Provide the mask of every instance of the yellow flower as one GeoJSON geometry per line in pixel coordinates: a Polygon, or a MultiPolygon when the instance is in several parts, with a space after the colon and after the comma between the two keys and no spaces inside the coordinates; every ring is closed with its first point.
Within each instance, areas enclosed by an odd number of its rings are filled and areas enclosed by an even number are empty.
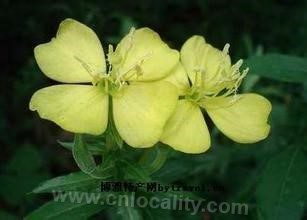
{"type": "Polygon", "coordinates": [[[242,64],[242,59],[232,66],[228,52],[230,44],[226,44],[222,52],[206,43],[203,37],[199,36],[193,36],[185,42],[180,52],[182,65],[178,65],[175,73],[166,79],[179,87],[181,97],[174,113],[167,123],[161,141],[180,151],[188,153],[198,153],[205,152],[210,146],[210,137],[208,129],[200,108],[204,108],[219,130],[231,139],[239,143],[253,143],[266,138],[270,130],[267,120],[271,109],[270,101],[259,95],[251,93],[238,95],[237,90],[244,77],[247,73],[247,69],[242,72],[239,69],[242,64]]]}
{"type": "Polygon", "coordinates": [[[88,27],[72,19],[66,19],[60,25],[56,37],[49,42],[38,46],[34,49],[35,58],[40,68],[45,75],[56,81],[64,83],[90,83],[87,85],[65,84],[52,86],[38,90],[30,100],[30,109],[39,113],[40,117],[54,122],[67,131],[97,135],[103,133],[106,129],[108,121],[109,105],[112,105],[112,112],[115,125],[121,137],[130,145],[134,147],[149,147],[158,142],[166,122],[175,108],[178,96],[176,87],[167,82],[159,81],[170,73],[172,68],[179,62],[179,52],[171,49],[161,40],[158,34],[148,28],[133,29],[123,38],[114,51],[110,44],[108,58],[106,63],[103,49],[97,35],[88,27]]]}

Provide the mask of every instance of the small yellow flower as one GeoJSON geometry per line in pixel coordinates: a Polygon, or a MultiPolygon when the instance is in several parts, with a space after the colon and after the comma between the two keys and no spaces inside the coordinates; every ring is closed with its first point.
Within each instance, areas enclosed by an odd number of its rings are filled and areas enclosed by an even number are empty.
{"type": "Polygon", "coordinates": [[[112,105],[112,112],[115,125],[121,137],[130,145],[134,147],[149,147],[158,142],[166,122],[175,108],[178,96],[176,87],[170,83],[159,80],[168,75],[173,67],[179,62],[179,52],[171,49],[161,40],[158,34],[148,28],[143,28],[136,30],[132,29],[129,34],[123,38],[114,51],[112,45],[109,46],[108,65],[106,64],[104,52],[98,37],[90,28],[72,19],[66,19],[60,25],[56,37],[49,42],[36,47],[34,52],[37,63],[44,74],[53,80],[64,83],[92,83],[87,85],[66,84],[51,86],[37,91],[30,100],[30,109],[39,113],[40,117],[54,122],[66,130],[77,133],[86,133],[96,135],[103,133],[106,129],[108,121],[109,105],[112,105]]]}
{"type": "Polygon", "coordinates": [[[239,69],[242,64],[242,59],[232,66],[228,52],[230,44],[226,44],[222,52],[206,43],[203,37],[199,36],[193,36],[185,42],[180,52],[182,65],[178,65],[176,71],[166,79],[179,87],[181,97],[174,113],[167,123],[163,134],[161,138],[161,141],[180,151],[188,153],[198,153],[205,152],[210,146],[210,137],[209,132],[200,108],[204,108],[217,127],[227,136],[231,139],[239,143],[253,143],[266,138],[270,130],[270,126],[266,123],[271,109],[271,104],[268,100],[261,96],[256,94],[246,94],[238,95],[237,90],[240,84],[247,73],[248,69],[242,71],[241,73],[239,69]]]}

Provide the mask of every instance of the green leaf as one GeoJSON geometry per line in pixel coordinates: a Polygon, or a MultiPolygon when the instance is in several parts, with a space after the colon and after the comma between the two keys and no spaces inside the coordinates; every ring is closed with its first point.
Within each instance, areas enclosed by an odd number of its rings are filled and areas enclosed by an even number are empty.
{"type": "Polygon", "coordinates": [[[159,170],[164,164],[166,162],[169,151],[169,149],[165,146],[161,145],[157,145],[152,148],[144,150],[144,152],[139,161],[139,164],[147,170],[151,174],[159,170]]]}
{"type": "Polygon", "coordinates": [[[125,177],[125,179],[138,180],[136,181],[148,182],[151,180],[150,175],[147,170],[145,170],[142,166],[138,165],[140,164],[132,163],[129,161],[122,160],[121,162],[120,160],[120,165],[124,173],[125,177]]]}
{"type": "Polygon", "coordinates": [[[139,210],[133,207],[127,206],[119,206],[117,210],[119,215],[123,218],[120,219],[125,220],[139,220],[143,219],[141,214],[139,210]]]}
{"type": "Polygon", "coordinates": [[[307,82],[304,82],[303,89],[303,94],[302,94],[305,101],[307,101],[307,82]]]}
{"type": "Polygon", "coordinates": [[[31,213],[27,216],[26,215],[25,220],[39,220],[43,219],[54,220],[72,220],[70,219],[79,220],[84,220],[93,215],[99,212],[103,209],[105,208],[105,206],[92,204],[81,203],[59,202],[52,201],[45,204],[31,213]]]}
{"type": "Polygon", "coordinates": [[[244,68],[249,67],[250,71],[248,72],[251,74],[255,74],[264,77],[286,82],[291,82],[302,83],[307,81],[307,59],[302,58],[293,56],[278,54],[267,54],[262,56],[256,56],[249,58],[244,61],[244,68]]]}
{"type": "Polygon", "coordinates": [[[117,171],[115,166],[117,158],[117,154],[113,152],[111,153],[110,153],[104,157],[102,163],[96,167],[96,169],[92,176],[94,175],[95,176],[100,179],[106,179],[111,177],[115,175],[117,171]]]}
{"type": "Polygon", "coordinates": [[[256,85],[260,78],[260,76],[259,75],[247,74],[247,75],[244,79],[242,86],[242,90],[244,93],[252,91],[253,87],[256,85]]]}
{"type": "MultiPolygon", "coordinates": [[[[152,195],[150,196],[159,197],[161,201],[164,198],[166,198],[174,200],[181,200],[186,198],[192,200],[200,200],[205,199],[199,196],[195,193],[187,191],[173,191],[171,190],[167,192],[149,192],[148,194],[152,195]]],[[[168,184],[158,183],[162,185],[166,185],[168,184]]]]}
{"type": "MultiPolygon", "coordinates": [[[[102,148],[105,144],[104,142],[99,142],[101,143],[89,144],[88,145],[88,150],[94,155],[100,155],[106,152],[106,150],[102,148]]],[[[65,142],[58,140],[57,142],[63,147],[71,151],[72,151],[74,144],[74,142],[65,142]]]]}
{"type": "Polygon", "coordinates": [[[171,182],[175,181],[179,179],[182,179],[188,175],[189,175],[189,167],[184,163],[180,164],[180,162],[178,161],[172,160],[168,162],[167,162],[165,166],[166,167],[164,167],[153,175],[153,179],[156,179],[160,181],[167,182],[171,182]]]}
{"type": "Polygon", "coordinates": [[[57,177],[46,181],[39,186],[33,190],[33,193],[40,193],[51,192],[55,190],[58,191],[69,191],[84,190],[97,189],[100,185],[100,181],[82,172],[75,172],[77,173],[72,173],[68,175],[62,176],[57,177]]]}
{"type": "Polygon", "coordinates": [[[38,150],[33,146],[29,145],[25,145],[18,148],[18,149],[10,160],[9,160],[7,166],[6,164],[5,169],[7,172],[14,173],[23,174],[27,173],[31,174],[40,170],[40,168],[44,166],[42,156],[39,150],[38,150]],[[35,161],[35,163],[29,163],[29,161],[35,161]]]}
{"type": "MultiPolygon", "coordinates": [[[[41,182],[51,177],[47,171],[46,166],[44,167],[43,161],[44,155],[40,153],[37,149],[29,145],[24,146],[16,147],[14,155],[8,160],[6,164],[1,165],[0,182],[0,195],[1,201],[11,206],[16,207],[25,202],[25,195],[29,192],[41,182]]],[[[31,201],[35,199],[34,195],[26,197],[27,201],[31,201]]]]}
{"type": "Polygon", "coordinates": [[[93,156],[89,152],[85,143],[83,140],[82,135],[78,134],[75,135],[73,151],[73,156],[79,167],[83,172],[90,175],[91,174],[95,171],[96,167],[96,164],[93,156]]]}
{"type": "Polygon", "coordinates": [[[277,220],[287,220],[289,219],[294,220],[301,219],[304,209],[304,202],[306,202],[307,192],[305,182],[307,178],[306,174],[307,160],[306,155],[300,146],[291,146],[271,159],[267,164],[263,172],[263,174],[256,193],[258,202],[259,213],[260,219],[277,220]]]}
{"type": "Polygon", "coordinates": [[[172,220],[174,219],[172,215],[172,213],[175,211],[171,210],[158,208],[154,209],[149,207],[146,207],[142,209],[143,213],[143,217],[148,220],[154,220],[159,219],[168,220],[172,220]]]}
{"type": "Polygon", "coordinates": [[[106,179],[112,176],[114,166],[115,166],[114,156],[111,152],[110,154],[106,156],[105,160],[98,166],[97,166],[93,156],[89,151],[86,144],[83,139],[82,135],[80,134],[76,134],[75,137],[73,151],[73,156],[78,166],[81,170],[82,171],[87,174],[94,178],[101,179],[106,179]]]}

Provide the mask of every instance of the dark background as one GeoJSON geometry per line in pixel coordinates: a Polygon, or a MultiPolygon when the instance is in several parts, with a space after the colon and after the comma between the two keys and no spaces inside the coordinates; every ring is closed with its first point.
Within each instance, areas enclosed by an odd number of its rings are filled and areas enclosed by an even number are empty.
{"type": "MultiPolygon", "coordinates": [[[[29,111],[28,106],[30,98],[34,91],[53,83],[40,72],[33,57],[33,49],[36,45],[49,41],[55,34],[59,24],[65,18],[73,18],[90,26],[100,38],[105,48],[109,43],[116,44],[128,31],[131,26],[140,27],[146,26],[156,30],[171,47],[179,49],[186,39],[192,35],[197,34],[205,36],[206,40],[221,50],[226,42],[231,44],[230,53],[233,59],[246,58],[252,55],[274,52],[307,57],[307,0],[259,0],[255,1],[239,0],[232,1],[222,0],[203,1],[199,0],[113,1],[87,1],[83,0],[67,1],[18,1],[1,0],[0,20],[1,24],[0,47],[1,74],[0,87],[0,172],[0,219],[23,217],[51,197],[39,195],[25,195],[39,183],[52,177],[78,170],[69,151],[62,148],[56,143],[57,139],[68,139],[70,135],[61,130],[53,123],[39,119],[37,114],[29,111]]],[[[306,105],[307,95],[306,82],[298,83],[287,83],[261,78],[251,88],[270,99],[273,104],[273,112],[270,119],[272,127],[272,132],[269,138],[259,144],[242,146],[228,140],[214,129],[212,133],[215,139],[213,149],[207,155],[195,156],[176,154],[168,163],[175,163],[178,157],[182,168],[171,181],[179,181],[187,183],[210,183],[226,188],[225,192],[206,195],[215,200],[243,200],[253,204],[257,198],[254,185],[258,180],[258,173],[262,171],[265,163],[284,149],[297,142],[305,146],[304,135],[297,136],[299,131],[306,131],[306,105]],[[243,197],[236,199],[237,192],[243,193],[243,197]],[[244,191],[248,184],[253,185],[244,191]],[[191,157],[196,164],[191,164],[191,157]]],[[[214,215],[203,216],[204,219],[230,219],[230,217],[214,215]]],[[[258,208],[254,208],[251,215],[256,216],[258,208]]],[[[246,91],[251,89],[245,84],[246,91]]]]}

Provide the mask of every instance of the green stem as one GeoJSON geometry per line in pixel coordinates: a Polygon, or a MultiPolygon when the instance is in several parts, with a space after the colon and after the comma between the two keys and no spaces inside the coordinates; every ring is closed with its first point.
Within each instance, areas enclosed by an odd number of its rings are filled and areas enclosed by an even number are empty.
{"type": "Polygon", "coordinates": [[[117,129],[116,129],[113,117],[113,107],[112,98],[113,97],[109,96],[109,110],[108,127],[106,133],[106,147],[108,150],[109,151],[113,151],[119,149],[121,149],[123,145],[123,141],[119,134],[118,133],[117,129]]]}

